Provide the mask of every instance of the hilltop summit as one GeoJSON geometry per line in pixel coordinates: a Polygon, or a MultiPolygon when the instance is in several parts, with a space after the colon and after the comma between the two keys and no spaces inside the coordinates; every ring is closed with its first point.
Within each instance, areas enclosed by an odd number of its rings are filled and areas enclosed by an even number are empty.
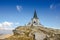
{"type": "Polygon", "coordinates": [[[30,22],[25,26],[20,26],[13,30],[14,35],[11,36],[3,40],[60,40],[60,30],[49,28],[47,28],[41,25],[40,21],[39,23],[39,18],[37,16],[36,11],[35,9],[34,15],[31,21],[32,22],[30,22]]]}

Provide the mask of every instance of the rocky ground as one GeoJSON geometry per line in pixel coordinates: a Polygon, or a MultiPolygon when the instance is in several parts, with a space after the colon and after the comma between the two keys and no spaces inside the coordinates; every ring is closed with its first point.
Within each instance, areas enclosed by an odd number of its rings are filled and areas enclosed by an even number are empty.
{"type": "Polygon", "coordinates": [[[13,31],[14,35],[11,36],[3,40],[60,40],[60,30],[57,29],[47,28],[40,26],[20,26],[18,27],[14,30],[13,31]]]}

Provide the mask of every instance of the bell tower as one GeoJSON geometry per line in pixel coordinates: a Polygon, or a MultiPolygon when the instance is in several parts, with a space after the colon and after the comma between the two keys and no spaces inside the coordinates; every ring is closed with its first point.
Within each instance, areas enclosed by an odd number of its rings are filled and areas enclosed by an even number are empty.
{"type": "Polygon", "coordinates": [[[37,16],[36,9],[34,12],[34,15],[30,22],[29,21],[28,26],[32,26],[30,25],[36,26],[40,26],[41,25],[39,21],[39,18],[37,16]]]}

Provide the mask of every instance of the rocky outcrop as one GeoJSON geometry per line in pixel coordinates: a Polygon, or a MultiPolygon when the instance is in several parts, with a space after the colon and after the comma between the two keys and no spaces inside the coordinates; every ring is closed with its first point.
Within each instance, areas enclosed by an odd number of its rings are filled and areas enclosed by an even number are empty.
{"type": "Polygon", "coordinates": [[[22,26],[18,27],[14,30],[13,31],[14,35],[10,37],[6,38],[6,40],[60,40],[60,36],[59,31],[60,33],[59,29],[58,32],[56,29],[52,29],[43,27],[37,26],[22,26]]]}

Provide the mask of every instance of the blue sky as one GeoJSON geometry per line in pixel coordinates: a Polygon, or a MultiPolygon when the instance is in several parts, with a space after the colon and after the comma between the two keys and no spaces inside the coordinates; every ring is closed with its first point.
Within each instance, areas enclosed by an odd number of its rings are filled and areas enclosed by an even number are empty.
{"type": "Polygon", "coordinates": [[[18,26],[24,25],[28,23],[30,21],[34,14],[34,10],[36,10],[37,14],[41,24],[47,27],[52,28],[56,28],[60,29],[60,0],[0,0],[0,27],[3,28],[16,28],[18,26]]]}

